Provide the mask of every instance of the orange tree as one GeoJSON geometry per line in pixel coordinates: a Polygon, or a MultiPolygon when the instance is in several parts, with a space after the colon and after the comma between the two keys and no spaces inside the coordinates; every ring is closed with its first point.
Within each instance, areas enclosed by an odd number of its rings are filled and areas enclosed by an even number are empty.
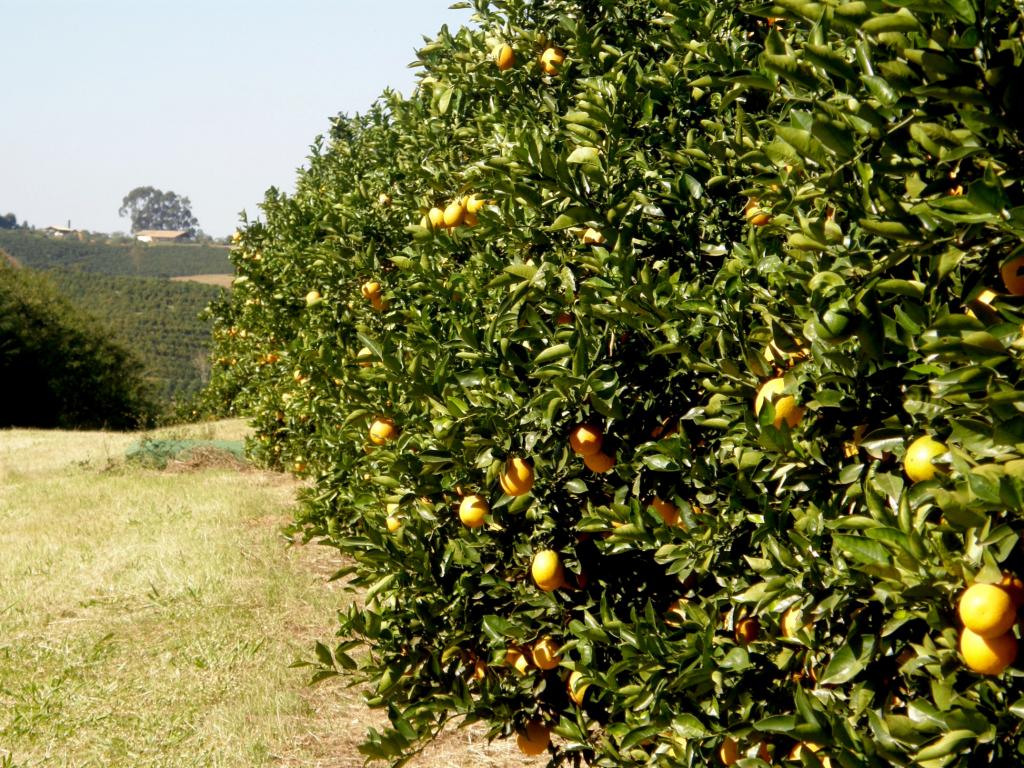
{"type": "Polygon", "coordinates": [[[256,454],[311,478],[295,534],[328,541],[352,559],[347,574],[363,599],[340,616],[339,642],[317,647],[316,680],[351,668],[392,726],[367,737],[365,754],[398,763],[454,716],[487,723],[491,737],[515,736],[525,754],[549,753],[552,764],[1007,765],[1018,759],[1024,699],[1012,670],[1022,555],[1017,541],[1024,495],[1021,340],[1022,244],[1022,14],[1012,3],[922,0],[745,4],[704,0],[476,0],[474,26],[441,33],[418,53],[423,75],[410,99],[387,93],[366,115],[335,120],[329,137],[317,143],[292,195],[268,192],[262,221],[244,225],[233,251],[238,274],[231,299],[215,308],[218,373],[209,392],[252,416],[256,454]],[[961,634],[956,603],[968,585],[1006,580],[1000,589],[974,592],[961,634]]]}

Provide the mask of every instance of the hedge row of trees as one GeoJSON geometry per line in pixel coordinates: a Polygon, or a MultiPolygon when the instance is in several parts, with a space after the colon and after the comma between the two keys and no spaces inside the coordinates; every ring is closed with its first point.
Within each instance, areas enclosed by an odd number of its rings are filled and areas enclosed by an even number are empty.
{"type": "Polygon", "coordinates": [[[107,332],[90,317],[80,312],[42,275],[0,263],[0,376],[4,383],[0,407],[0,426],[58,428],[131,429],[151,425],[158,408],[143,378],[142,364],[128,349],[109,339],[107,332]]]}
{"type": "Polygon", "coordinates": [[[923,0],[746,4],[705,0],[475,0],[473,26],[441,33],[420,51],[421,84],[408,100],[389,94],[363,117],[338,119],[300,174],[293,194],[267,193],[264,223],[246,225],[234,253],[237,288],[217,307],[216,354],[228,360],[211,391],[254,417],[256,455],[309,477],[312,483],[295,535],[325,539],[353,560],[350,575],[364,602],[341,614],[338,642],[316,648],[318,680],[354,669],[392,725],[367,737],[365,754],[398,764],[455,715],[487,723],[491,737],[515,737],[526,754],[548,753],[551,764],[941,766],[1019,763],[1024,690],[1010,665],[1019,629],[1002,634],[990,664],[961,649],[957,602],[967,585],[1024,573],[1020,536],[1024,506],[1024,366],[1021,339],[1024,249],[1022,11],[1015,3],[923,0]]]}

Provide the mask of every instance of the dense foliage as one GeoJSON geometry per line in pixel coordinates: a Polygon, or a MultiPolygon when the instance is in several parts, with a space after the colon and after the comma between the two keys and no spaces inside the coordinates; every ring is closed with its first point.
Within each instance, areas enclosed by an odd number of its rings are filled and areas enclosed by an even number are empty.
{"type": "Polygon", "coordinates": [[[92,319],[76,310],[44,276],[1,264],[0,269],[0,378],[3,382],[3,397],[0,401],[0,425],[25,427],[90,428],[130,429],[149,425],[156,410],[142,376],[142,366],[128,350],[107,338],[105,332],[92,319]]]}
{"type": "Polygon", "coordinates": [[[161,401],[186,400],[197,394],[209,377],[211,320],[203,315],[205,308],[223,292],[222,288],[191,282],[174,282],[162,279],[105,275],[66,269],[53,269],[45,273],[71,302],[97,319],[117,343],[131,350],[142,364],[145,378],[161,401]]]}
{"type": "Polygon", "coordinates": [[[225,274],[233,271],[226,248],[209,245],[167,245],[113,244],[65,238],[53,238],[34,231],[0,231],[0,248],[25,266],[40,269],[67,267],[100,274],[157,277],[168,277],[201,274],[225,274]]]}
{"type": "Polygon", "coordinates": [[[318,679],[354,667],[370,685],[369,704],[387,709],[393,728],[369,736],[365,753],[398,762],[454,714],[488,722],[492,736],[518,734],[524,752],[549,751],[552,764],[699,766],[721,762],[892,766],[1010,765],[1019,762],[1024,696],[1018,673],[979,674],[960,656],[956,603],[966,585],[1024,571],[1019,535],[1024,520],[1023,189],[1021,10],[1013,3],[921,0],[755,4],[701,0],[476,0],[474,26],[441,34],[418,53],[425,74],[411,99],[388,96],[364,117],[338,119],[299,177],[294,195],[267,193],[264,222],[246,226],[234,254],[239,274],[232,297],[217,308],[216,353],[225,361],[212,390],[253,414],[257,453],[314,481],[297,528],[354,557],[353,584],[365,590],[365,604],[343,613],[337,647],[318,647],[318,679]],[[903,464],[908,444],[925,434],[938,448],[903,464]],[[597,455],[579,437],[568,439],[582,422],[601,438],[597,455]],[[348,652],[362,641],[370,652],[356,661],[348,652]],[[766,380],[775,396],[754,401],[766,380]]]}
{"type": "Polygon", "coordinates": [[[118,215],[130,218],[132,232],[147,230],[183,231],[191,235],[196,235],[199,220],[192,213],[190,200],[171,191],[162,191],[149,186],[133,188],[123,199],[118,215]]]}

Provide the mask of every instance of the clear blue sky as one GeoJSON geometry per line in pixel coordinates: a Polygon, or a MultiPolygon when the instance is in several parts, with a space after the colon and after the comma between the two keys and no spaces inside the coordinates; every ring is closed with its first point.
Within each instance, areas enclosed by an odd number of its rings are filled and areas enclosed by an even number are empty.
{"type": "Polygon", "coordinates": [[[453,0],[0,0],[0,69],[5,84],[0,94],[0,214],[11,213],[37,227],[71,222],[73,227],[103,232],[128,231],[130,222],[117,214],[123,196],[136,186],[152,186],[187,196],[204,232],[220,237],[231,233],[243,208],[254,218],[264,191],[272,185],[289,191],[315,137],[328,129],[331,115],[364,111],[386,87],[410,93],[418,70],[407,68],[425,35],[432,38],[444,23],[454,28],[468,22],[470,11],[448,9],[453,0]]]}

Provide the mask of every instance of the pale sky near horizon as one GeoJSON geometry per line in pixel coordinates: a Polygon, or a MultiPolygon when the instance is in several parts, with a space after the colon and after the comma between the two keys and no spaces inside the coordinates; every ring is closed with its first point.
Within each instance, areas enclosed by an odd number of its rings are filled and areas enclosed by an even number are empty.
{"type": "Polygon", "coordinates": [[[257,219],[264,191],[271,185],[289,191],[315,137],[328,131],[330,116],[365,111],[386,87],[410,94],[418,71],[407,67],[425,36],[433,38],[444,23],[453,29],[468,22],[471,11],[448,9],[455,0],[205,0],[0,0],[0,69],[6,82],[0,94],[0,215],[10,213],[34,226],[66,225],[98,232],[129,231],[129,219],[117,216],[123,196],[137,186],[152,186],[188,197],[202,230],[218,238],[233,232],[241,209],[257,219]]]}

